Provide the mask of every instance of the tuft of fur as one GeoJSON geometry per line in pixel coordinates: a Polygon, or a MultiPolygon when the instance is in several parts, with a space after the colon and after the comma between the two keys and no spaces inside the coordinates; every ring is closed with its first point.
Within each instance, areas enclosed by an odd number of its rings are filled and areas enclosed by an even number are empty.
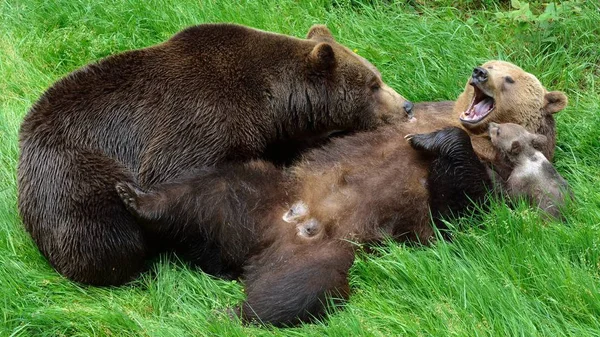
{"type": "Polygon", "coordinates": [[[546,136],[528,132],[525,128],[517,124],[509,123],[500,124],[489,123],[489,133],[492,144],[500,151],[507,165],[511,167],[512,171],[506,182],[506,189],[510,197],[514,199],[523,197],[529,200],[548,215],[557,219],[561,218],[561,210],[567,201],[572,199],[572,192],[567,182],[556,170],[540,150],[544,148],[546,143],[546,136]]]}

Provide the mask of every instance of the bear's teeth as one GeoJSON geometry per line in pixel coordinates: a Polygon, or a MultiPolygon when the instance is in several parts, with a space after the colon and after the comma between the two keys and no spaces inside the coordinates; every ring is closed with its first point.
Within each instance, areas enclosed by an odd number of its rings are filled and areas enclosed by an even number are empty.
{"type": "Polygon", "coordinates": [[[463,115],[465,118],[470,116],[472,111],[473,111],[474,105],[475,105],[476,95],[474,95],[469,106],[463,113],[463,115]]]}

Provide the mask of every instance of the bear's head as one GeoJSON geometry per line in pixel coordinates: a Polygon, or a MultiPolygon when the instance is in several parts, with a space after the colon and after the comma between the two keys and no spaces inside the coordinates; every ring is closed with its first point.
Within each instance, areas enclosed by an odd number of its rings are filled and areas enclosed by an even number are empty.
{"type": "Polygon", "coordinates": [[[307,34],[307,39],[315,44],[308,55],[308,66],[309,80],[326,79],[326,93],[327,101],[336,106],[328,106],[326,110],[335,111],[324,118],[336,118],[333,124],[346,124],[348,129],[368,129],[383,123],[409,120],[412,116],[412,108],[413,104],[400,95],[393,89],[383,82],[381,74],[373,64],[344,46],[336,42],[330,31],[323,25],[314,25],[307,34]]]}
{"type": "Polygon", "coordinates": [[[514,123],[523,126],[528,132],[546,135],[548,139],[546,148],[542,151],[550,160],[553,156],[555,143],[555,127],[553,115],[566,107],[568,100],[564,93],[557,91],[547,91],[535,76],[508,62],[493,60],[475,68],[464,90],[455,103],[454,112],[459,115],[460,121],[464,128],[475,134],[480,134],[486,132],[490,122],[503,123],[514,123]]]}
{"type": "Polygon", "coordinates": [[[508,123],[498,124],[490,122],[488,132],[493,146],[501,152],[506,157],[514,163],[518,157],[523,155],[530,157],[536,152],[544,148],[544,147],[547,142],[547,137],[543,135],[530,133],[525,128],[520,125],[512,123],[508,123]]]}

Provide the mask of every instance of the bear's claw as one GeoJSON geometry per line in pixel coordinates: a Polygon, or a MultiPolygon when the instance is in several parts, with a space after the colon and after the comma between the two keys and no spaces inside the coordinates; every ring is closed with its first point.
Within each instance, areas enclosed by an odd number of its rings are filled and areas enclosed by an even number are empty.
{"type": "Polygon", "coordinates": [[[138,207],[137,202],[138,196],[137,189],[129,183],[117,183],[115,188],[116,188],[117,193],[123,202],[125,206],[129,211],[135,215],[137,215],[137,211],[138,207]]]}
{"type": "Polygon", "coordinates": [[[456,127],[448,127],[434,132],[422,134],[410,134],[405,137],[409,143],[414,149],[440,155],[452,155],[453,152],[466,146],[471,146],[470,138],[464,130],[456,127]]]}

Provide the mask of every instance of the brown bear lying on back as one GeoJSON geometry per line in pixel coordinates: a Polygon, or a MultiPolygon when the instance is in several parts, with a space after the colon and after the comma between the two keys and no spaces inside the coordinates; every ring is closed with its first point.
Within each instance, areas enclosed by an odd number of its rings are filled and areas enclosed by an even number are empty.
{"type": "MultiPolygon", "coordinates": [[[[327,146],[307,153],[302,161],[293,168],[297,179],[301,181],[298,200],[306,204],[312,216],[324,224],[333,223],[332,227],[350,233],[359,233],[363,240],[380,240],[383,234],[399,239],[409,238],[425,242],[434,234],[429,222],[431,210],[434,217],[458,211],[470,203],[464,192],[470,190],[476,195],[486,189],[480,184],[474,183],[488,178],[480,169],[477,158],[492,172],[499,173],[494,179],[506,179],[512,170],[491,143],[487,131],[489,122],[511,122],[521,125],[531,132],[543,134],[548,138],[541,151],[550,159],[554,153],[555,133],[553,114],[563,109],[567,103],[566,95],[557,91],[548,92],[535,76],[510,63],[502,61],[489,61],[474,70],[465,88],[453,106],[454,114],[423,109],[418,102],[414,109],[416,122],[382,127],[378,130],[334,140],[327,146]],[[425,151],[414,151],[411,144],[402,139],[407,135],[432,132],[450,126],[455,126],[466,131],[476,155],[473,159],[472,172],[455,170],[442,170],[456,160],[457,152],[464,156],[470,156],[464,135],[456,131],[437,133],[440,138],[432,144],[440,147],[445,139],[460,146],[454,148],[430,148],[425,151]],[[441,170],[444,174],[432,174],[441,178],[440,182],[426,182],[433,168],[441,170]]],[[[426,103],[430,107],[440,103],[426,103]]]]}
{"type": "MultiPolygon", "coordinates": [[[[161,239],[148,237],[125,208],[114,189],[115,182],[132,180],[145,187],[171,180],[193,168],[265,157],[280,142],[300,142],[325,136],[334,131],[371,129],[383,122],[407,118],[403,108],[407,101],[385,84],[375,66],[336,42],[325,26],[314,26],[305,40],[228,24],[207,24],[187,28],[162,44],[113,56],[84,67],[61,79],[45,92],[28,113],[20,129],[20,153],[18,171],[18,204],[23,223],[41,251],[58,271],[72,280],[95,285],[118,285],[130,280],[140,271],[147,257],[160,248],[161,239]]],[[[198,260],[210,259],[211,251],[201,249],[193,252],[198,260]]],[[[208,262],[205,267],[218,265],[208,262]]]]}
{"type": "Polygon", "coordinates": [[[490,61],[480,66],[475,68],[463,91],[455,102],[434,102],[416,103],[413,109],[417,122],[405,126],[404,132],[413,134],[431,132],[449,126],[459,126],[470,133],[477,155],[487,162],[494,162],[498,153],[490,142],[487,133],[489,122],[505,123],[512,122],[523,126],[530,132],[545,135],[548,139],[541,151],[551,161],[553,157],[556,140],[554,114],[565,108],[568,102],[567,98],[562,92],[556,91],[548,92],[534,75],[526,72],[515,65],[504,61],[490,61]]]}
{"type": "MultiPolygon", "coordinates": [[[[377,242],[387,237],[399,240],[412,239],[427,243],[433,235],[430,213],[437,222],[450,211],[459,213],[483,198],[491,183],[488,175],[489,165],[496,165],[496,155],[488,138],[478,132],[486,129],[489,122],[502,120],[516,122],[535,130],[545,130],[550,143],[554,144],[554,122],[551,115],[564,107],[567,98],[560,92],[548,92],[534,76],[509,63],[494,60],[477,68],[455,105],[456,115],[428,111],[416,104],[415,111],[418,121],[390,126],[333,140],[327,146],[308,152],[300,162],[289,170],[281,170],[263,161],[240,165],[230,165],[193,172],[188,176],[145,191],[129,182],[116,185],[121,198],[147,231],[174,243],[184,242],[189,235],[204,237],[221,248],[218,262],[234,276],[241,274],[245,280],[247,299],[241,307],[241,316],[247,320],[257,320],[278,325],[293,324],[324,313],[323,299],[329,294],[345,298],[348,294],[347,271],[353,260],[354,247],[349,241],[362,243],[377,242]],[[404,139],[406,135],[444,128],[438,132],[410,136],[410,143],[404,139]],[[449,126],[466,124],[465,129],[449,126]],[[481,69],[487,69],[484,80],[481,69]]],[[[547,145],[547,156],[553,152],[547,145]]]]}

